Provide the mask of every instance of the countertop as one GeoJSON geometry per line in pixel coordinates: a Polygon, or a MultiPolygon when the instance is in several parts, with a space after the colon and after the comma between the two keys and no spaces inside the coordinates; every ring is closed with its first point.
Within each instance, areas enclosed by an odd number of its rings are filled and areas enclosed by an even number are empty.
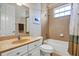
{"type": "Polygon", "coordinates": [[[0,41],[0,53],[2,53],[16,48],[20,47],[24,45],[29,44],[33,42],[37,41],[42,37],[37,37],[25,36],[27,37],[22,37],[18,43],[18,39],[16,38],[11,39],[7,40],[0,41]]]}

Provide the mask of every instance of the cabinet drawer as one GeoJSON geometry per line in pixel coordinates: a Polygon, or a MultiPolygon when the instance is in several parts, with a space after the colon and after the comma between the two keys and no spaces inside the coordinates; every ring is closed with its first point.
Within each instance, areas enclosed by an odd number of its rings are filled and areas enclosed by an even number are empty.
{"type": "Polygon", "coordinates": [[[25,53],[20,56],[28,56],[28,52],[25,53]]]}
{"type": "Polygon", "coordinates": [[[7,56],[19,56],[26,52],[27,52],[27,46],[25,46],[27,45],[20,47],[6,52],[5,52],[0,55],[7,56]]]}
{"type": "Polygon", "coordinates": [[[37,40],[39,41],[36,41],[32,43],[28,44],[28,51],[29,51],[41,45],[42,44],[41,40],[37,40]]]}

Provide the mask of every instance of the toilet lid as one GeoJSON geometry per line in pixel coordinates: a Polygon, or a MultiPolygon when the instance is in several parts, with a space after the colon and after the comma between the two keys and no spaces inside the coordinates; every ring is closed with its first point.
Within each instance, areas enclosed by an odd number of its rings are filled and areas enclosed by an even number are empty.
{"type": "Polygon", "coordinates": [[[41,45],[41,48],[49,50],[53,50],[53,47],[49,45],[45,44],[41,45]]]}

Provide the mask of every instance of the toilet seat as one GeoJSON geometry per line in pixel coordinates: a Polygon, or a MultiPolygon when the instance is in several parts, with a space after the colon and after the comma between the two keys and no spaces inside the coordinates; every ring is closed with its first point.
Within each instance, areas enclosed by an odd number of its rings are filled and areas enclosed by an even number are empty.
{"type": "Polygon", "coordinates": [[[51,46],[47,44],[44,44],[40,46],[40,50],[44,52],[51,53],[54,51],[54,48],[51,46]]]}

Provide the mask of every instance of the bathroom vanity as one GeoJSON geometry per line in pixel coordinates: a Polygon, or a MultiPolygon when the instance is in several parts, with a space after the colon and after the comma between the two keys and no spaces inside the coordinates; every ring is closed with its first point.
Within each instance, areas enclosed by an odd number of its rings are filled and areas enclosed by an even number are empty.
{"type": "Polygon", "coordinates": [[[21,37],[21,40],[18,41],[17,39],[12,39],[8,40],[0,41],[0,55],[3,56],[40,56],[40,51],[39,46],[42,45],[42,39],[44,38],[40,37],[35,37],[37,38],[31,37],[26,37],[22,39],[21,37]]]}

